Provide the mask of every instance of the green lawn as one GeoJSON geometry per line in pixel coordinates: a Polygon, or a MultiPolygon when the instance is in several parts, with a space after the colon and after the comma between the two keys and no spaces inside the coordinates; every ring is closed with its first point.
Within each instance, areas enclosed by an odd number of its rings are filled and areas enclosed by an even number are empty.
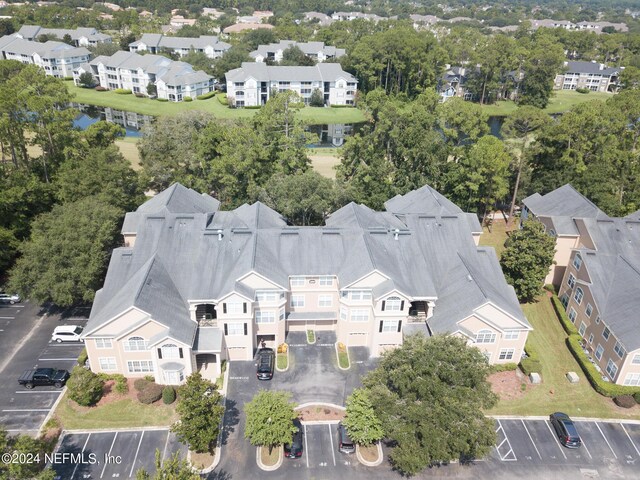
{"type": "Polygon", "coordinates": [[[593,390],[565,343],[566,334],[557,318],[549,297],[545,292],[535,302],[523,305],[524,313],[535,330],[529,334],[529,341],[542,360],[542,385],[531,385],[523,397],[507,401],[502,401],[488,413],[495,415],[547,415],[551,412],[561,411],[573,416],[582,417],[615,418],[631,418],[640,419],[640,406],[629,409],[624,409],[616,406],[611,399],[602,396],[593,390]],[[569,383],[565,376],[568,371],[576,372],[581,380],[576,384],[569,383]]]}
{"type": "Polygon", "coordinates": [[[287,353],[278,353],[277,356],[277,368],[280,370],[286,370],[288,366],[288,358],[287,353]]]}
{"type": "Polygon", "coordinates": [[[134,170],[140,170],[140,157],[137,145],[139,137],[124,137],[115,141],[115,145],[117,146],[121,153],[129,162],[134,170]]]}
{"type": "MultiPolygon", "coordinates": [[[[111,91],[99,92],[94,90],[77,87],[68,81],[67,86],[70,92],[75,95],[74,102],[113,108],[120,110],[135,112],[142,114],[155,116],[166,115],[174,115],[189,110],[197,110],[209,112],[219,118],[235,119],[240,118],[248,118],[254,115],[259,110],[253,109],[231,109],[221,104],[216,97],[205,100],[196,100],[192,102],[162,102],[145,98],[138,98],[131,94],[121,95],[111,91]]],[[[365,120],[364,112],[355,108],[337,108],[305,107],[299,111],[299,118],[309,124],[340,124],[361,122],[365,120]]]]}
{"type": "MultiPolygon", "coordinates": [[[[583,94],[573,91],[559,90],[553,92],[552,97],[549,104],[544,111],[550,114],[561,113],[566,111],[581,103],[593,100],[606,100],[614,94],[609,93],[595,92],[591,92],[587,94],[583,94]]],[[[508,116],[517,109],[517,105],[511,101],[500,101],[495,104],[482,106],[484,111],[491,116],[508,116]]]]}
{"type": "Polygon", "coordinates": [[[487,226],[483,226],[483,232],[480,238],[479,244],[482,246],[490,246],[494,248],[499,259],[504,248],[504,244],[507,239],[506,227],[506,223],[502,220],[494,220],[491,226],[491,232],[487,226]]]}

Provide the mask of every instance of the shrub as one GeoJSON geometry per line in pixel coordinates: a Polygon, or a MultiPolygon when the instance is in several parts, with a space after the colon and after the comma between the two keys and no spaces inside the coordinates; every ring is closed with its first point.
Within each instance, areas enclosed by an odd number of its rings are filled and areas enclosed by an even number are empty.
{"type": "Polygon", "coordinates": [[[633,395],[627,394],[623,395],[619,395],[613,398],[614,403],[619,406],[625,408],[631,408],[635,406],[637,402],[636,401],[633,395]]]}
{"type": "Polygon", "coordinates": [[[258,105],[254,106],[247,106],[241,108],[252,110],[256,110],[261,108],[261,105],[258,105]]]}
{"type": "Polygon", "coordinates": [[[542,365],[540,361],[536,351],[531,347],[528,343],[525,347],[525,351],[528,356],[520,362],[520,367],[524,373],[528,376],[532,373],[541,373],[542,369],[542,365]]]}
{"type": "Polygon", "coordinates": [[[586,94],[590,93],[590,90],[586,88],[576,88],[576,91],[577,93],[586,94]]]}
{"type": "Polygon", "coordinates": [[[228,101],[226,92],[221,94],[217,95],[217,98],[220,103],[224,106],[228,106],[228,101]]]}
{"type": "Polygon", "coordinates": [[[78,357],[77,362],[79,366],[84,366],[86,363],[88,359],[88,354],[86,348],[84,348],[78,357]]]}
{"type": "Polygon", "coordinates": [[[104,87],[100,86],[96,86],[98,87],[95,87],[95,91],[104,92],[102,91],[107,91],[108,89],[104,87]]]}
{"type": "Polygon", "coordinates": [[[557,296],[554,295],[551,299],[555,311],[557,316],[560,321],[563,328],[568,335],[573,335],[578,334],[578,331],[574,324],[570,321],[561,302],[560,301],[557,296]]]}
{"type": "Polygon", "coordinates": [[[72,371],[71,376],[67,382],[67,388],[69,392],[69,398],[82,406],[89,406],[93,405],[99,401],[103,394],[104,381],[100,377],[89,370],[77,365],[72,371]]]}
{"type": "Polygon", "coordinates": [[[124,95],[126,94],[130,94],[133,92],[129,89],[122,89],[119,88],[114,90],[114,91],[116,94],[120,94],[124,95]]]}
{"type": "Polygon", "coordinates": [[[150,404],[159,400],[163,395],[163,387],[155,383],[149,383],[144,390],[138,392],[137,397],[140,402],[144,404],[150,404]]]}
{"type": "Polygon", "coordinates": [[[333,105],[332,103],[331,108],[355,108],[354,106],[350,105],[333,105]]]}
{"type": "Polygon", "coordinates": [[[169,100],[165,98],[157,98],[157,101],[160,102],[168,102],[169,100]]]}
{"type": "Polygon", "coordinates": [[[111,377],[115,380],[115,389],[116,393],[123,395],[127,393],[129,390],[127,379],[121,374],[115,374],[111,377]]]}
{"type": "Polygon", "coordinates": [[[155,382],[155,377],[152,375],[146,375],[142,378],[150,382],[155,382]]]}
{"type": "Polygon", "coordinates": [[[139,92],[135,93],[135,95],[137,98],[144,98],[147,96],[142,93],[139,92]]]}
{"type": "Polygon", "coordinates": [[[186,102],[192,102],[193,100],[193,98],[189,96],[187,96],[183,98],[183,101],[186,102]]]}
{"type": "Polygon", "coordinates": [[[139,378],[134,381],[134,386],[135,390],[139,392],[144,390],[148,385],[151,382],[145,378],[139,378]]]}
{"type": "Polygon", "coordinates": [[[519,366],[515,363],[506,363],[502,364],[497,364],[490,366],[490,372],[492,373],[496,373],[508,371],[515,371],[518,367],[519,366]]]}
{"type": "MultiPolygon", "coordinates": [[[[205,100],[213,97],[217,94],[215,93],[217,92],[213,91],[211,92],[197,96],[197,100],[205,100]]],[[[225,106],[226,104],[226,98],[225,100],[225,106]]]]}
{"type": "Polygon", "coordinates": [[[176,398],[176,394],[175,389],[171,386],[165,386],[162,392],[162,397],[163,403],[168,405],[174,402],[176,398]]]}
{"type": "Polygon", "coordinates": [[[633,395],[634,398],[637,403],[640,404],[640,391],[636,392],[633,395]]]}

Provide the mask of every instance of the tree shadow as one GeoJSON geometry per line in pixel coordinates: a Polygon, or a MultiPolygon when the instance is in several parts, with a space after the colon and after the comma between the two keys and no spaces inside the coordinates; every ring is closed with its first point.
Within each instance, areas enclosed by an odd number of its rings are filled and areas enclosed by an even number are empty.
{"type": "Polygon", "coordinates": [[[208,479],[206,480],[228,480],[232,479],[232,475],[228,472],[224,470],[216,471],[215,470],[209,474],[206,478],[208,479]]]}
{"type": "Polygon", "coordinates": [[[229,435],[235,431],[235,427],[239,422],[239,411],[237,407],[237,402],[233,400],[226,398],[226,406],[223,420],[223,424],[221,440],[221,445],[226,445],[229,435]]]}

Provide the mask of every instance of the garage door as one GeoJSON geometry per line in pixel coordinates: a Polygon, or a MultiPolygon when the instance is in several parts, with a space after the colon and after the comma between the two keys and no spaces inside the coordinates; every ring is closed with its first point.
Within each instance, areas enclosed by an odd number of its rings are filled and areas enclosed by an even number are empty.
{"type": "Polygon", "coordinates": [[[228,347],[228,353],[229,359],[230,361],[237,360],[246,360],[248,359],[247,352],[247,348],[245,347],[228,347]]]}
{"type": "Polygon", "coordinates": [[[313,323],[311,323],[308,328],[306,321],[288,321],[287,326],[287,331],[294,332],[304,332],[309,328],[313,329],[313,323]]]}
{"type": "Polygon", "coordinates": [[[335,320],[316,320],[315,323],[315,329],[319,331],[331,331],[335,330],[337,321],[335,320]]]}
{"type": "Polygon", "coordinates": [[[350,333],[348,339],[348,346],[367,346],[367,333],[350,333]]]}

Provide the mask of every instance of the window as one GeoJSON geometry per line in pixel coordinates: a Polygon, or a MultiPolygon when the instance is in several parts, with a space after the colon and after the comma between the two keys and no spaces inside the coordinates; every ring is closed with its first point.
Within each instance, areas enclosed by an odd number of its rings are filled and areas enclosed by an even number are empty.
{"type": "Polygon", "coordinates": [[[367,290],[355,290],[350,292],[349,292],[351,301],[352,300],[358,301],[363,300],[368,300],[372,299],[372,296],[371,291],[367,290]]]}
{"type": "Polygon", "coordinates": [[[319,295],[318,300],[318,306],[321,307],[331,307],[332,305],[332,296],[330,295],[319,295]]]}
{"type": "Polygon", "coordinates": [[[161,346],[159,358],[166,359],[171,359],[182,358],[182,354],[181,349],[174,344],[165,344],[161,346]]]}
{"type": "Polygon", "coordinates": [[[495,343],[496,337],[496,333],[493,332],[489,330],[480,330],[476,335],[476,343],[495,343]]]}
{"type": "Polygon", "coordinates": [[[629,386],[640,386],[640,373],[629,373],[626,377],[625,376],[624,385],[629,386]]]}
{"type": "Polygon", "coordinates": [[[319,279],[319,285],[322,286],[332,286],[333,284],[333,277],[329,276],[320,276],[319,279]]]}
{"type": "Polygon", "coordinates": [[[632,359],[632,361],[631,363],[635,365],[640,365],[640,354],[635,354],[632,359]]]}
{"type": "Polygon", "coordinates": [[[598,344],[595,353],[595,357],[599,360],[601,360],[604,349],[600,344],[598,344]]]}
{"type": "Polygon", "coordinates": [[[400,311],[403,303],[399,297],[390,297],[383,301],[382,310],[385,311],[400,311]]]}
{"type": "Polygon", "coordinates": [[[562,304],[565,308],[566,309],[568,305],[569,298],[567,294],[565,292],[560,298],[560,300],[562,304]]]}
{"type": "Polygon", "coordinates": [[[591,333],[588,340],[589,344],[592,344],[593,342],[594,337],[593,333],[591,333]]]}
{"type": "Polygon", "coordinates": [[[572,306],[569,310],[568,316],[571,322],[574,323],[577,315],[577,313],[573,307],[572,306]]]}
{"type": "Polygon", "coordinates": [[[504,337],[505,340],[517,340],[519,337],[519,331],[508,331],[510,332],[505,332],[504,337]]]}
{"type": "Polygon", "coordinates": [[[291,298],[291,307],[304,307],[305,305],[305,296],[303,295],[292,295],[291,298]]]}
{"type": "Polygon", "coordinates": [[[598,315],[595,320],[595,323],[598,324],[600,323],[600,316],[598,315]]]}
{"type": "Polygon", "coordinates": [[[618,369],[617,365],[610,359],[609,358],[608,363],[606,369],[607,373],[612,380],[614,379],[617,373],[618,369]]]}
{"type": "Polygon", "coordinates": [[[234,87],[237,88],[244,88],[244,82],[234,82],[234,87]]]}
{"type": "Polygon", "coordinates": [[[582,264],[582,260],[580,255],[578,254],[576,254],[574,258],[573,265],[573,266],[578,272],[580,269],[582,264]]]}
{"type": "Polygon", "coordinates": [[[398,330],[398,320],[384,320],[380,323],[382,323],[382,327],[381,332],[397,332],[398,330]]]}
{"type": "Polygon", "coordinates": [[[106,371],[113,371],[117,369],[115,357],[99,357],[99,363],[101,370],[106,371]]]}
{"type": "Polygon", "coordinates": [[[279,296],[277,291],[259,291],[257,292],[256,293],[256,298],[258,302],[265,302],[263,303],[275,302],[277,301],[279,296]]]}
{"type": "Polygon", "coordinates": [[[132,361],[128,361],[127,363],[128,373],[143,373],[154,372],[153,362],[148,360],[134,360],[132,361]]]}
{"type": "Polygon", "coordinates": [[[579,332],[582,337],[584,337],[584,334],[586,330],[586,324],[583,322],[582,321],[579,330],[579,332]]]}
{"type": "Polygon", "coordinates": [[[605,327],[603,331],[602,335],[605,340],[609,340],[608,339],[610,335],[610,329],[607,327],[605,327]]]}
{"type": "Polygon", "coordinates": [[[290,282],[291,286],[304,286],[305,284],[305,277],[291,277],[291,278],[290,282]]]}
{"type": "Polygon", "coordinates": [[[567,285],[571,288],[573,289],[575,285],[576,279],[576,277],[572,274],[570,273],[567,281],[567,285]]]}
{"type": "Polygon", "coordinates": [[[354,309],[352,310],[351,311],[351,315],[350,320],[353,322],[367,322],[369,319],[369,310],[363,309],[354,309]]]}
{"type": "Polygon", "coordinates": [[[574,299],[578,305],[580,305],[582,301],[584,294],[582,288],[578,287],[574,295],[574,299]]]}
{"type": "Polygon", "coordinates": [[[619,357],[622,358],[626,352],[624,348],[620,343],[621,342],[617,341],[614,347],[614,350],[619,357]]]}
{"type": "Polygon", "coordinates": [[[97,349],[108,349],[112,348],[112,340],[108,338],[99,338],[95,339],[95,344],[97,349]]]}
{"type": "Polygon", "coordinates": [[[510,349],[501,349],[499,353],[499,360],[509,360],[513,359],[514,351],[516,351],[512,348],[508,348],[510,349]]]}
{"type": "Polygon", "coordinates": [[[283,308],[281,308],[279,312],[279,321],[281,321],[285,319],[285,309],[283,308]]]}
{"type": "MultiPolygon", "coordinates": [[[[228,336],[244,335],[245,328],[245,324],[243,323],[229,323],[225,324],[225,334],[228,336]]],[[[259,312],[256,312],[256,317],[258,313],[259,312]]]]}
{"type": "Polygon", "coordinates": [[[348,313],[346,308],[345,307],[341,307],[340,310],[340,319],[346,321],[348,317],[348,313]]]}
{"type": "Polygon", "coordinates": [[[130,337],[124,344],[124,351],[140,351],[147,350],[147,342],[141,337],[130,337]]]}
{"type": "Polygon", "coordinates": [[[275,312],[271,311],[256,311],[255,314],[255,318],[256,324],[260,324],[273,323],[275,322],[275,312]]]}
{"type": "Polygon", "coordinates": [[[586,315],[590,318],[592,314],[593,310],[592,304],[588,303],[585,310],[586,315]]]}
{"type": "Polygon", "coordinates": [[[241,302],[228,302],[228,304],[227,302],[223,308],[225,314],[237,314],[246,313],[245,303],[241,302]]]}

